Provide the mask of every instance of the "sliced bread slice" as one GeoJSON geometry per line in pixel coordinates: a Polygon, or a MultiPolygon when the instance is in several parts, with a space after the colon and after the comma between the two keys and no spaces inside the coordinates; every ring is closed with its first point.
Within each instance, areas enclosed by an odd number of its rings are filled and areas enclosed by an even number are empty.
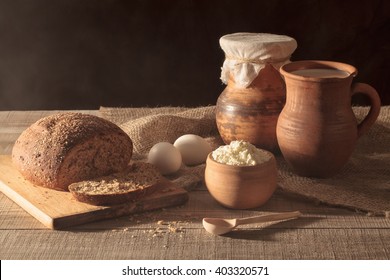
{"type": "Polygon", "coordinates": [[[82,181],[69,185],[68,189],[78,201],[94,205],[110,205],[119,204],[139,199],[141,197],[151,193],[158,189],[159,185],[163,177],[154,165],[144,162],[135,162],[122,172],[115,173],[111,175],[100,177],[96,179],[82,181]]]}

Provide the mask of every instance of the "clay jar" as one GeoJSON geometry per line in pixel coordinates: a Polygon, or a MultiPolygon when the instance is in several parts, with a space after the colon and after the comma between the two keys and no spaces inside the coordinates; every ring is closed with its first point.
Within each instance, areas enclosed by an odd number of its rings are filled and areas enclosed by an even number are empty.
{"type": "Polygon", "coordinates": [[[286,104],[280,115],[277,125],[277,139],[282,153],[287,162],[297,174],[312,177],[329,177],[338,172],[347,162],[353,152],[357,139],[369,129],[378,117],[380,109],[380,100],[377,92],[371,86],[361,83],[356,83],[351,87],[353,78],[357,73],[356,68],[350,65],[331,61],[297,61],[281,66],[281,74],[285,77],[286,85],[286,104]],[[359,125],[351,107],[351,96],[357,93],[361,93],[367,96],[371,103],[370,111],[363,121],[359,125]]]}
{"type": "Polygon", "coordinates": [[[285,103],[285,84],[279,72],[279,67],[290,61],[291,56],[297,46],[296,40],[285,35],[262,33],[244,33],[226,34],[220,38],[220,45],[226,55],[221,72],[221,79],[227,86],[218,98],[216,105],[216,121],[220,136],[227,145],[234,140],[244,140],[259,148],[275,152],[279,149],[276,136],[276,125],[278,117],[285,103]]]}
{"type": "Polygon", "coordinates": [[[224,142],[227,144],[234,140],[245,140],[260,148],[272,151],[278,150],[278,145],[276,135],[276,126],[279,115],[284,106],[286,95],[285,84],[279,72],[272,65],[267,63],[250,85],[249,87],[244,88],[236,87],[234,79],[230,78],[227,86],[218,98],[216,105],[216,121],[219,132],[224,142]]]}

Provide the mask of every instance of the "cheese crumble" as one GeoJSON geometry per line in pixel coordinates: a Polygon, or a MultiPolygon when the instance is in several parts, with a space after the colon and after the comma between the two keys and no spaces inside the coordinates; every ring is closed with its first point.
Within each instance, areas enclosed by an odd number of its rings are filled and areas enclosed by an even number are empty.
{"type": "Polygon", "coordinates": [[[271,155],[265,151],[257,148],[253,145],[245,141],[240,140],[236,141],[232,141],[229,145],[221,146],[212,152],[212,158],[217,162],[229,165],[242,166],[251,166],[259,164],[268,161],[271,157],[271,155]]]}

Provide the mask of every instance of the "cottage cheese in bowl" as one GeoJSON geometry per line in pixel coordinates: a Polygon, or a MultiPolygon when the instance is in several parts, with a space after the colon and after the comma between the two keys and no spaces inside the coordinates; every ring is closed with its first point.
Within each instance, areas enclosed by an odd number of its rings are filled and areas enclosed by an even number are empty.
{"type": "Polygon", "coordinates": [[[232,141],[229,145],[221,146],[212,152],[211,156],[217,162],[229,165],[240,166],[251,166],[260,164],[268,161],[271,159],[272,155],[264,150],[258,149],[253,145],[248,142],[240,140],[232,141]]]}
{"type": "Polygon", "coordinates": [[[277,171],[276,160],[273,154],[264,150],[258,149],[253,145],[245,141],[233,141],[228,145],[220,147],[209,154],[206,161],[205,176],[205,183],[209,192],[214,199],[225,207],[236,209],[246,209],[255,208],[261,206],[271,197],[277,186],[277,171]]]}

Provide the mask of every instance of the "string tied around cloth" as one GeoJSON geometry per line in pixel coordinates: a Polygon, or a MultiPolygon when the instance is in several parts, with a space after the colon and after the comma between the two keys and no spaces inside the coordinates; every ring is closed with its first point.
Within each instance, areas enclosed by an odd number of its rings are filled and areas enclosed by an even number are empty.
{"type": "Polygon", "coordinates": [[[290,61],[291,56],[286,57],[277,59],[271,58],[263,59],[259,59],[243,58],[231,56],[227,55],[226,57],[225,55],[225,60],[229,60],[234,61],[238,64],[247,63],[263,65],[267,63],[274,65],[275,64],[285,64],[285,63],[290,61]]]}

